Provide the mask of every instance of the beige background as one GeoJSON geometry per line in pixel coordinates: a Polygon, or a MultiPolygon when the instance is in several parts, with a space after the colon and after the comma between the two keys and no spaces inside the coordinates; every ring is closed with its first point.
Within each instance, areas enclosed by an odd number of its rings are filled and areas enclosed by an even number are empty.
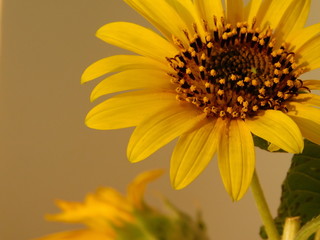
{"type": "MultiPolygon", "coordinates": [[[[21,240],[34,238],[46,234],[71,228],[73,226],[43,221],[44,214],[58,211],[53,204],[53,199],[82,200],[87,192],[95,190],[99,186],[112,186],[124,191],[127,183],[138,173],[144,170],[154,168],[168,168],[170,155],[174,144],[169,145],[141,163],[132,164],[127,161],[125,155],[126,146],[132,129],[108,131],[100,131],[89,129],[83,123],[86,113],[94,104],[89,103],[89,94],[96,82],[80,86],[79,79],[84,68],[96,60],[110,55],[124,53],[121,49],[105,44],[94,36],[95,31],[104,24],[113,21],[131,21],[149,26],[142,18],[120,0],[4,0],[2,26],[2,46],[0,100],[0,190],[0,240],[21,240]]],[[[258,229],[260,222],[250,191],[240,202],[232,203],[223,188],[215,160],[195,182],[185,189],[177,191],[171,189],[168,174],[152,185],[151,196],[156,196],[160,192],[192,215],[199,206],[202,210],[212,239],[238,239],[249,240],[258,239],[258,229]]],[[[265,191],[273,213],[275,213],[279,202],[280,186],[289,165],[289,155],[279,154],[273,155],[257,150],[257,165],[265,191]]],[[[318,10],[320,5],[317,0],[313,4],[309,24],[319,22],[318,10]]],[[[311,78],[319,76],[318,70],[305,76],[311,78]]]]}

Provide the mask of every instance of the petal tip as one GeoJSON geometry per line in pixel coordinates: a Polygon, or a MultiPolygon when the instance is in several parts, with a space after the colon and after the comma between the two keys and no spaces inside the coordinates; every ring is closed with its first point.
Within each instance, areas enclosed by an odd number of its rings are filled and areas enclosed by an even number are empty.
{"type": "Polygon", "coordinates": [[[102,33],[105,29],[110,23],[106,24],[102,26],[95,32],[95,36],[100,39],[101,39],[101,37],[103,34],[102,33]]]}
{"type": "Polygon", "coordinates": [[[182,184],[184,183],[180,181],[180,182],[173,180],[172,182],[171,180],[171,185],[173,189],[178,190],[180,190],[186,187],[188,184],[182,184]]]}
{"type": "Polygon", "coordinates": [[[95,95],[97,95],[95,91],[92,91],[90,95],[90,102],[93,102],[99,97],[95,95]]]}
{"type": "Polygon", "coordinates": [[[143,160],[145,158],[142,158],[139,154],[135,153],[132,149],[128,147],[127,152],[127,158],[129,162],[134,163],[138,162],[143,160]]]}
{"type": "Polygon", "coordinates": [[[248,189],[248,187],[245,188],[241,187],[246,190],[242,190],[242,188],[239,192],[239,190],[235,191],[229,191],[226,189],[232,201],[233,202],[237,202],[241,200],[244,196],[246,193],[248,189]]]}
{"type": "Polygon", "coordinates": [[[86,73],[86,69],[82,74],[80,78],[80,83],[83,84],[89,81],[91,80],[89,79],[88,78],[86,75],[88,75],[86,73]]]}
{"type": "Polygon", "coordinates": [[[172,167],[171,166],[170,172],[170,176],[171,184],[172,188],[176,190],[180,190],[188,186],[194,179],[187,178],[186,176],[182,176],[181,174],[177,174],[177,173],[173,171],[172,167]]]}
{"type": "Polygon", "coordinates": [[[303,152],[304,148],[304,141],[301,137],[301,141],[299,143],[299,147],[298,145],[299,151],[298,152],[299,154],[303,152]]]}

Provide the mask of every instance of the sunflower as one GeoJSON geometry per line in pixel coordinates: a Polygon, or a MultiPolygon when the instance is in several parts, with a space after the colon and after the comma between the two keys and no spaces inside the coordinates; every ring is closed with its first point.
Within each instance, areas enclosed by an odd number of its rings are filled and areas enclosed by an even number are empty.
{"type": "Polygon", "coordinates": [[[104,58],[94,63],[86,69],[82,76],[82,84],[111,72],[120,72],[104,79],[94,89],[91,96],[92,101],[104,95],[116,92],[120,93],[95,106],[86,117],[87,126],[97,129],[112,129],[136,127],[129,141],[127,152],[130,162],[137,162],[144,159],[174,139],[179,138],[172,155],[170,171],[172,186],[178,190],[189,184],[201,173],[216,153],[221,175],[225,188],[233,200],[239,200],[245,194],[251,181],[255,166],[255,155],[253,134],[269,142],[274,147],[279,148],[291,153],[300,153],[303,149],[303,137],[320,145],[320,97],[310,91],[320,89],[320,80],[301,80],[299,75],[320,67],[320,24],[304,27],[308,16],[311,0],[252,0],[246,5],[240,0],[225,0],[224,4],[219,0],[125,0],[125,2],[143,16],[157,28],[161,34],[133,23],[117,22],[106,24],[97,31],[97,37],[108,43],[133,52],[138,55],[120,55],[104,58]]]}
{"type": "Polygon", "coordinates": [[[163,170],[151,170],[140,174],[129,184],[126,197],[114,189],[106,187],[99,188],[95,193],[91,193],[87,195],[84,202],[70,202],[60,200],[56,202],[58,206],[62,211],[57,214],[47,216],[47,220],[69,223],[79,223],[84,224],[87,228],[51,234],[36,240],[126,240],[130,239],[135,240],[166,239],[191,239],[206,240],[208,239],[205,226],[200,215],[195,219],[184,213],[173,205],[167,200],[165,201],[166,205],[170,211],[164,213],[156,208],[147,204],[144,200],[144,193],[148,183],[162,175],[163,170]]]}
{"type": "Polygon", "coordinates": [[[98,240],[111,240],[118,239],[116,230],[120,230],[127,224],[132,224],[136,222],[134,212],[138,210],[142,210],[146,208],[143,198],[144,192],[146,187],[149,182],[154,180],[162,174],[162,170],[153,170],[138,175],[134,181],[129,185],[127,196],[124,196],[112,188],[103,187],[99,189],[94,193],[88,194],[84,202],[85,203],[75,202],[69,202],[60,200],[55,202],[62,212],[57,214],[47,216],[47,220],[70,223],[81,223],[87,225],[86,229],[75,230],[52,234],[38,239],[39,240],[83,240],[93,239],[98,240]]]}

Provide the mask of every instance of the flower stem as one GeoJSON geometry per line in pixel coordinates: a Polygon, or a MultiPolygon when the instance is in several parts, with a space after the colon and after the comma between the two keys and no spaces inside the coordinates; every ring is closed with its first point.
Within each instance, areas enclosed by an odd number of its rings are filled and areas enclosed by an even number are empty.
{"type": "Polygon", "coordinates": [[[273,219],[266,201],[256,172],[255,170],[252,180],[251,185],[252,193],[253,193],[256,204],[258,210],[264,226],[265,226],[266,231],[269,240],[280,240],[280,237],[275,225],[273,219]]]}
{"type": "Polygon", "coordinates": [[[294,240],[300,228],[300,217],[287,217],[285,220],[284,228],[283,230],[282,239],[280,240],[294,240]]]}

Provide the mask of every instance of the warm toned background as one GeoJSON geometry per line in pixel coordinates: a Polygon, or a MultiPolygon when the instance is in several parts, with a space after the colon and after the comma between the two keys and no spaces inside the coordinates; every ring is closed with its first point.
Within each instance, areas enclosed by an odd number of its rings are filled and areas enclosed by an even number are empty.
{"type": "MultiPolygon", "coordinates": [[[[82,200],[87,192],[95,190],[99,186],[109,185],[124,190],[126,184],[138,173],[144,170],[154,168],[168,168],[173,143],[141,163],[131,164],[125,158],[126,145],[132,129],[108,131],[100,131],[89,129],[83,124],[86,113],[94,104],[89,103],[89,94],[96,82],[81,86],[79,82],[80,76],[85,67],[96,60],[114,54],[124,53],[123,50],[110,46],[95,38],[94,33],[103,24],[113,21],[131,21],[149,26],[143,19],[120,0],[3,0],[1,77],[0,96],[0,217],[0,240],[27,240],[53,232],[68,229],[72,226],[55,223],[45,222],[43,218],[44,214],[57,212],[53,204],[53,199],[82,200]]],[[[225,240],[229,239],[252,240],[258,239],[258,229],[260,222],[250,191],[240,202],[232,203],[222,186],[215,160],[201,176],[185,190],[176,191],[171,189],[168,174],[152,185],[151,196],[161,192],[187,212],[193,214],[198,206],[202,209],[207,223],[211,239],[225,240]]],[[[289,155],[278,154],[273,155],[257,150],[257,168],[273,213],[275,213],[279,202],[280,184],[289,165],[289,155]]],[[[319,22],[318,10],[320,6],[319,1],[314,0],[309,24],[319,22]]],[[[320,71],[309,74],[305,77],[316,78],[320,71]]]]}

